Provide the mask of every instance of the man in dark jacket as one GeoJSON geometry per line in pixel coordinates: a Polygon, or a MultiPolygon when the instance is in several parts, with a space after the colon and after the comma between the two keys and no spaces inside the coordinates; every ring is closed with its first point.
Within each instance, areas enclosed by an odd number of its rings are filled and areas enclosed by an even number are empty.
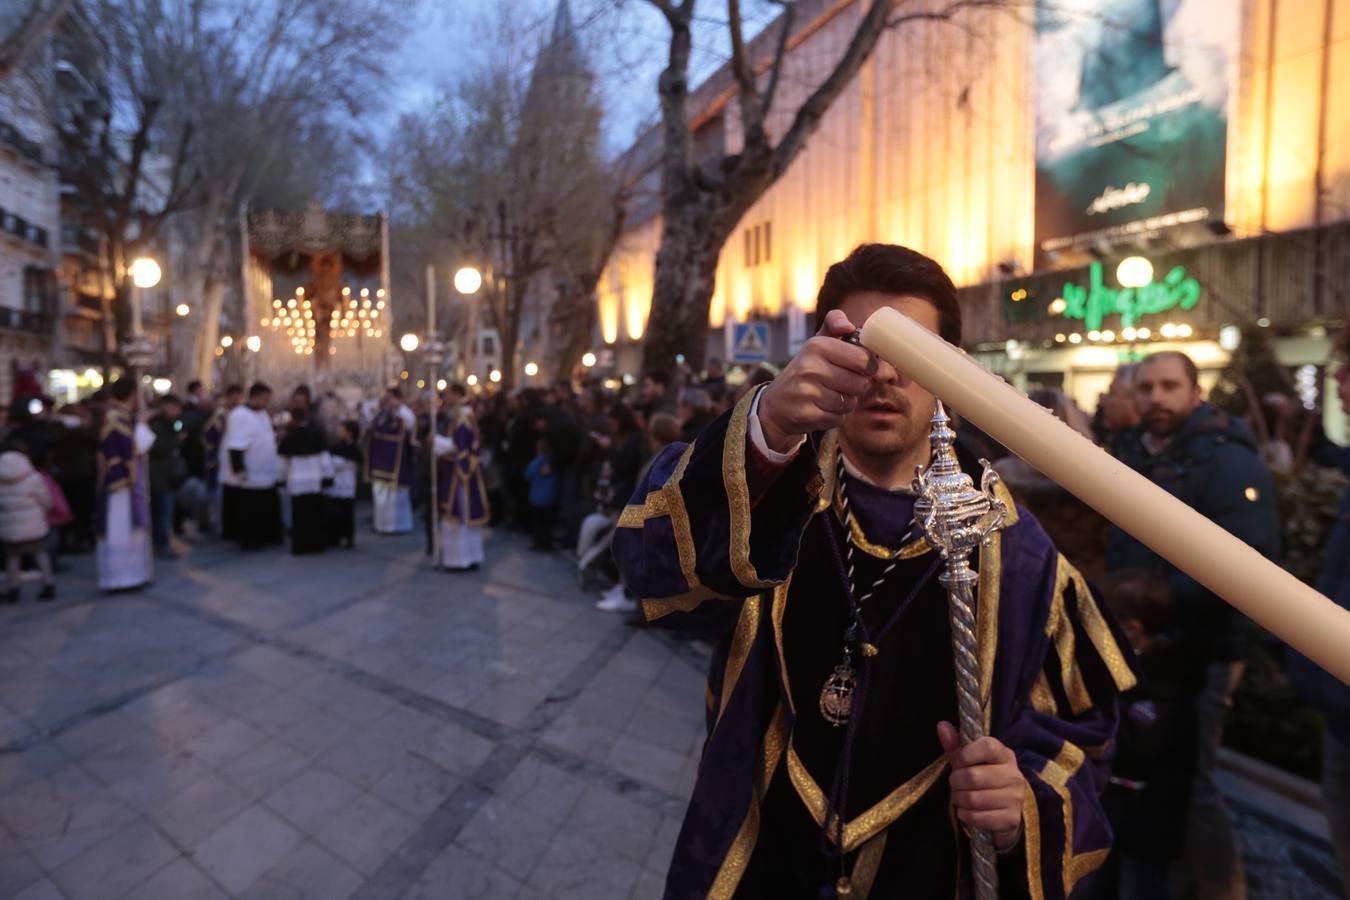
{"type": "Polygon", "coordinates": [[[149,467],[153,545],[156,555],[162,558],[172,558],[176,556],[171,544],[175,505],[175,493],[186,477],[186,463],[181,453],[181,424],[182,402],[176,395],[166,394],[158,400],[155,413],[147,423],[156,436],[149,453],[149,467]]]}
{"type": "MultiPolygon", "coordinates": [[[[1134,373],[1134,388],[1142,424],[1121,434],[1114,447],[1117,458],[1267,556],[1274,559],[1279,553],[1279,527],[1272,474],[1256,454],[1254,437],[1247,426],[1202,401],[1196,367],[1184,353],[1169,351],[1148,356],[1134,373]]],[[[1245,898],[1245,880],[1231,822],[1212,774],[1225,712],[1242,673],[1248,640],[1248,623],[1231,607],[1121,530],[1112,527],[1108,538],[1107,571],[1136,567],[1152,570],[1167,578],[1175,602],[1180,636],[1195,658],[1205,663],[1204,685],[1196,699],[1197,754],[1184,857],[1189,865],[1188,879],[1196,897],[1245,898]]]]}
{"type": "MultiPolygon", "coordinates": [[[[1323,793],[1329,828],[1340,865],[1346,891],[1350,893],[1350,688],[1302,656],[1290,654],[1289,673],[1292,684],[1303,698],[1325,715],[1323,758],[1323,793]]],[[[1328,539],[1316,588],[1343,607],[1350,610],[1350,489],[1342,493],[1336,522],[1328,539]]],[[[1329,443],[1315,454],[1316,461],[1323,465],[1336,467],[1350,477],[1350,447],[1339,447],[1329,443]]],[[[1343,410],[1350,412],[1350,363],[1343,363],[1336,372],[1339,398],[1343,410]]]]}

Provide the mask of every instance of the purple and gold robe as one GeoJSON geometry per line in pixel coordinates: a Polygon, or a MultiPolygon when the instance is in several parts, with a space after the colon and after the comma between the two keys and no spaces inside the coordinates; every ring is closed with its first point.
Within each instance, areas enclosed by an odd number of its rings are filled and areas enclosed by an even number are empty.
{"type": "Polygon", "coordinates": [[[397,409],[385,409],[374,419],[368,434],[368,449],[366,455],[367,478],[371,483],[410,488],[414,481],[415,473],[411,458],[411,432],[397,409]]]}
{"type": "MultiPolygon", "coordinates": [[[[716,651],[707,684],[708,733],[697,779],[668,874],[666,897],[830,897],[838,874],[834,828],[825,838],[822,827],[845,729],[829,726],[817,708],[821,687],[840,660],[848,612],[830,541],[843,542],[834,433],[813,436],[790,463],[766,476],[746,436],[753,391],[690,445],[674,444],[657,457],[614,533],[614,553],[628,588],[641,598],[648,619],[712,607],[729,611],[735,621],[716,651]]],[[[1079,573],[1058,553],[1033,518],[1020,509],[980,555],[977,622],[984,717],[988,732],[1014,750],[1026,783],[1022,840],[999,860],[1001,897],[1066,898],[1085,888],[1111,849],[1111,832],[1100,802],[1116,723],[1118,693],[1135,683],[1127,652],[1079,573]]],[[[867,698],[858,724],[844,812],[843,850],[856,897],[953,897],[972,893],[968,851],[949,802],[948,771],[935,729],[940,720],[957,721],[947,599],[934,577],[917,594],[869,662],[867,698]]],[[[851,479],[848,484],[861,582],[870,583],[896,550],[901,559],[884,588],[862,608],[873,635],[935,560],[923,538],[903,542],[914,499],[851,479]]]]}
{"type": "Polygon", "coordinates": [[[490,508],[485,478],[481,466],[479,431],[470,413],[461,410],[455,420],[450,436],[454,444],[454,451],[438,458],[437,489],[440,510],[447,521],[473,526],[484,525],[490,519],[490,508]]]}
{"type": "Polygon", "coordinates": [[[131,496],[131,525],[133,529],[146,529],[149,523],[149,492],[148,465],[144,455],[137,452],[133,425],[127,412],[119,406],[109,405],[106,412],[97,450],[96,517],[96,533],[101,538],[107,535],[109,499],[114,492],[129,489],[131,496]]]}

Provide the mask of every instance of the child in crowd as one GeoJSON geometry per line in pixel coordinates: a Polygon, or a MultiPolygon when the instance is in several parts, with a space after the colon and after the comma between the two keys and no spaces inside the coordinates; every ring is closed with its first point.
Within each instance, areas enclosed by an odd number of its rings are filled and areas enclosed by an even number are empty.
{"type": "Polygon", "coordinates": [[[559,480],[552,463],[550,442],[546,436],[539,436],[536,445],[536,454],[526,468],[524,476],[529,485],[528,498],[533,536],[533,549],[541,551],[551,551],[558,511],[560,487],[559,480]]]}
{"type": "Polygon", "coordinates": [[[354,523],[358,473],[362,466],[363,459],[359,443],[360,435],[360,424],[354,420],[346,420],[339,426],[339,441],[330,451],[333,468],[332,484],[326,491],[331,545],[354,549],[354,523]]]}
{"type": "Polygon", "coordinates": [[[31,556],[40,571],[43,584],[37,599],[48,601],[56,598],[52,564],[46,548],[49,530],[48,513],[52,503],[52,494],[26,454],[18,449],[11,447],[0,454],[0,543],[3,547],[5,562],[6,586],[1,598],[8,603],[18,603],[20,566],[24,556],[31,556]]]}
{"type": "Polygon", "coordinates": [[[1175,618],[1173,601],[1167,581],[1153,572],[1137,569],[1114,572],[1102,581],[1103,597],[1127,637],[1138,659],[1139,684],[1120,698],[1120,718],[1115,759],[1103,802],[1116,837],[1111,857],[1117,895],[1122,900],[1165,900],[1170,896],[1169,869],[1180,854],[1184,841],[1195,754],[1196,727],[1193,700],[1203,673],[1174,638],[1175,618]]]}

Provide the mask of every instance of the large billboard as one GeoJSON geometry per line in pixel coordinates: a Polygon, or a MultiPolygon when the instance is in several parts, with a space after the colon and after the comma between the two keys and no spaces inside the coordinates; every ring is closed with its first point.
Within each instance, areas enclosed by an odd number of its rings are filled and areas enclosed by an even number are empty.
{"type": "Polygon", "coordinates": [[[1044,0],[1038,5],[1036,28],[1036,242],[1038,263],[1048,253],[1194,222],[1222,220],[1224,204],[1228,111],[1240,16],[1239,0],[1044,0]]]}

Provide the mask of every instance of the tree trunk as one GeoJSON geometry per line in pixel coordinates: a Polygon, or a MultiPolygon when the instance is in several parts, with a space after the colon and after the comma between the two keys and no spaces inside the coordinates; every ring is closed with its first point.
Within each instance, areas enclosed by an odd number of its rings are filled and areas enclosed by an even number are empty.
{"type": "Polygon", "coordinates": [[[570,281],[564,288],[568,296],[559,298],[562,314],[560,323],[561,335],[557,350],[557,356],[552,364],[554,381],[570,380],[591,340],[596,313],[596,302],[593,290],[584,292],[581,285],[570,281]]]}
{"type": "Polygon", "coordinates": [[[703,368],[707,339],[709,306],[714,292],[716,271],[722,248],[739,218],[741,204],[732,205],[716,196],[703,195],[691,203],[667,204],[663,214],[662,241],[656,258],[652,304],[645,335],[643,358],[643,369],[671,371],[676,367],[676,356],[683,353],[687,365],[696,372],[703,368]]]}
{"type": "Polygon", "coordinates": [[[216,358],[215,351],[219,341],[219,328],[220,316],[226,291],[225,281],[214,270],[204,277],[201,295],[204,317],[198,330],[194,349],[195,377],[202,381],[204,388],[212,389],[216,358]]]}

